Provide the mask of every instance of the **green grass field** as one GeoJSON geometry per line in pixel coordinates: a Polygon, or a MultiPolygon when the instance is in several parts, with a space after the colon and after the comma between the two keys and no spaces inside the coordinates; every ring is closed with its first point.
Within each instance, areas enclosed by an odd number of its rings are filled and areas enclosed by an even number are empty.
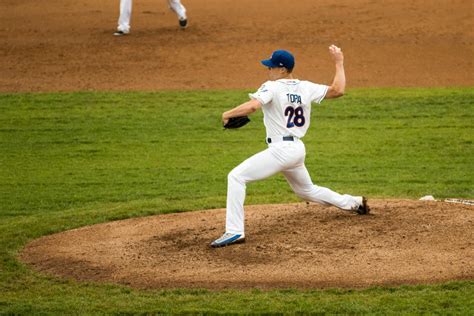
{"type": "MultiPolygon", "coordinates": [[[[207,91],[202,92],[9,94],[0,95],[1,188],[0,193],[0,313],[27,314],[180,313],[267,313],[422,314],[471,314],[474,309],[474,282],[468,281],[426,286],[408,286],[359,290],[331,290],[221,291],[193,290],[141,291],[113,285],[76,283],[72,280],[62,280],[35,273],[15,259],[19,250],[30,240],[40,236],[90,224],[137,216],[225,207],[226,174],[245,158],[265,148],[265,135],[261,113],[254,115],[250,124],[239,131],[223,131],[220,124],[220,113],[246,100],[246,91],[207,91]]],[[[312,126],[304,140],[307,148],[307,166],[315,183],[343,192],[382,198],[418,198],[429,193],[439,198],[448,197],[474,198],[474,89],[351,89],[345,97],[313,107],[312,126]]],[[[246,204],[294,202],[298,200],[280,175],[249,186],[246,204]]]]}

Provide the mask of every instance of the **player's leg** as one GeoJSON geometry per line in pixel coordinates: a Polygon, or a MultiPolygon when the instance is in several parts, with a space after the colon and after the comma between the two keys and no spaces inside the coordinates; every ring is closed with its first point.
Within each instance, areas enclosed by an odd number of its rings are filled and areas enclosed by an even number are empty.
{"type": "Polygon", "coordinates": [[[121,35],[128,34],[130,31],[130,22],[132,10],[132,0],[120,0],[120,15],[118,20],[118,24],[117,31],[114,35],[121,35]]]}
{"type": "Polygon", "coordinates": [[[251,157],[232,170],[228,176],[227,210],[226,217],[226,233],[220,238],[211,243],[211,247],[219,247],[243,241],[245,236],[244,233],[244,204],[246,193],[246,183],[264,179],[304,161],[304,145],[298,141],[296,142],[282,142],[270,145],[268,149],[257,154],[251,157]]]}
{"type": "Polygon", "coordinates": [[[182,28],[186,28],[187,26],[187,20],[186,9],[182,4],[180,0],[168,0],[170,8],[175,12],[178,18],[180,27],[182,28]]]}
{"type": "Polygon", "coordinates": [[[226,232],[234,234],[244,234],[244,203],[246,195],[246,184],[255,181],[267,178],[281,171],[284,167],[280,161],[275,157],[270,148],[269,148],[247,159],[229,173],[228,178],[226,225],[226,232]]]}
{"type": "Polygon", "coordinates": [[[293,190],[296,194],[305,200],[318,203],[325,205],[332,205],[345,210],[357,210],[362,203],[362,197],[356,197],[346,194],[342,195],[327,188],[314,185],[304,163],[303,163],[295,167],[282,171],[293,190]]]}

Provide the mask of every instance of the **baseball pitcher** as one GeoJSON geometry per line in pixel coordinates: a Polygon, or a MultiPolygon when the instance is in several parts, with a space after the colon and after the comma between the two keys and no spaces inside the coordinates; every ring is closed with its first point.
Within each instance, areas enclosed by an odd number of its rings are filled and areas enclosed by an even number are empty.
{"type": "Polygon", "coordinates": [[[283,173],[294,192],[304,200],[319,203],[325,205],[332,205],[344,210],[355,212],[359,214],[367,214],[369,210],[366,198],[361,196],[342,195],[327,188],[314,185],[305,166],[305,146],[302,140],[310,125],[311,104],[315,103],[319,104],[324,99],[336,98],[342,96],[345,90],[346,83],[343,62],[343,54],[340,48],[330,45],[329,51],[334,60],[336,69],[334,80],[330,86],[318,84],[293,78],[292,72],[295,64],[294,57],[290,52],[283,50],[274,51],[270,59],[260,61],[268,69],[269,81],[265,82],[255,93],[249,94],[250,100],[222,114],[222,120],[225,126],[231,118],[244,117],[260,109],[263,109],[266,137],[267,149],[252,156],[233,169],[228,175],[228,183],[226,213],[226,229],[224,234],[219,238],[211,243],[211,247],[219,247],[245,242],[244,217],[244,203],[247,183],[267,178],[279,172],[283,173]]]}

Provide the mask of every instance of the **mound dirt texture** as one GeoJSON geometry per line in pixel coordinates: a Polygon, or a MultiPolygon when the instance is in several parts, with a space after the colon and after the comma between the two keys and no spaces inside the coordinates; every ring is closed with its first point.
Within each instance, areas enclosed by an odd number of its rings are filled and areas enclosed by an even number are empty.
{"type": "Polygon", "coordinates": [[[334,73],[334,67],[328,53],[328,46],[333,43],[343,48],[349,87],[474,86],[473,63],[474,24],[472,0],[383,0],[297,0],[182,0],[188,9],[189,28],[184,31],[179,29],[176,15],[169,11],[166,0],[143,0],[134,2],[131,35],[122,37],[111,36],[117,25],[119,1],[73,0],[2,0],[0,4],[0,92],[39,91],[128,90],[246,88],[257,89],[267,78],[266,69],[259,64],[259,60],[268,58],[273,50],[283,48],[292,51],[296,57],[295,77],[321,83],[331,83],[334,73]]]}
{"type": "Polygon", "coordinates": [[[404,200],[371,200],[372,214],[365,216],[355,215],[335,208],[303,203],[282,205],[246,206],[246,243],[217,249],[210,248],[209,243],[223,232],[226,211],[222,209],[163,215],[131,219],[90,226],[40,238],[29,243],[21,254],[22,260],[34,266],[37,270],[58,276],[72,278],[82,281],[112,282],[139,288],[204,288],[213,289],[236,288],[302,288],[351,287],[429,283],[461,279],[474,279],[474,207],[458,204],[404,200]]]}

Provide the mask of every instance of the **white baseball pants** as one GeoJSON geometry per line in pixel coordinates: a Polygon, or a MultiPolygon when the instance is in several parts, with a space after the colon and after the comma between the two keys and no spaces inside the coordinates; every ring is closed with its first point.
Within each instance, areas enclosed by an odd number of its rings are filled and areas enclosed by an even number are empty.
{"type": "Polygon", "coordinates": [[[306,153],[304,144],[302,141],[295,138],[295,141],[273,141],[273,137],[271,145],[269,143],[269,148],[252,156],[231,171],[228,176],[228,181],[226,223],[226,233],[244,234],[244,202],[246,194],[246,184],[255,181],[264,179],[277,173],[282,172],[293,190],[298,196],[307,201],[316,202],[325,205],[332,205],[345,210],[356,210],[362,202],[362,197],[356,197],[349,195],[341,195],[327,188],[314,185],[304,164],[305,157],[306,153]]]}
{"type": "MultiPolygon", "coordinates": [[[[132,0],[120,0],[120,14],[118,22],[118,30],[126,33],[130,32],[130,22],[132,10],[132,0]]],[[[177,15],[179,19],[186,19],[186,8],[182,5],[180,0],[167,0],[170,7],[177,15]]]]}

